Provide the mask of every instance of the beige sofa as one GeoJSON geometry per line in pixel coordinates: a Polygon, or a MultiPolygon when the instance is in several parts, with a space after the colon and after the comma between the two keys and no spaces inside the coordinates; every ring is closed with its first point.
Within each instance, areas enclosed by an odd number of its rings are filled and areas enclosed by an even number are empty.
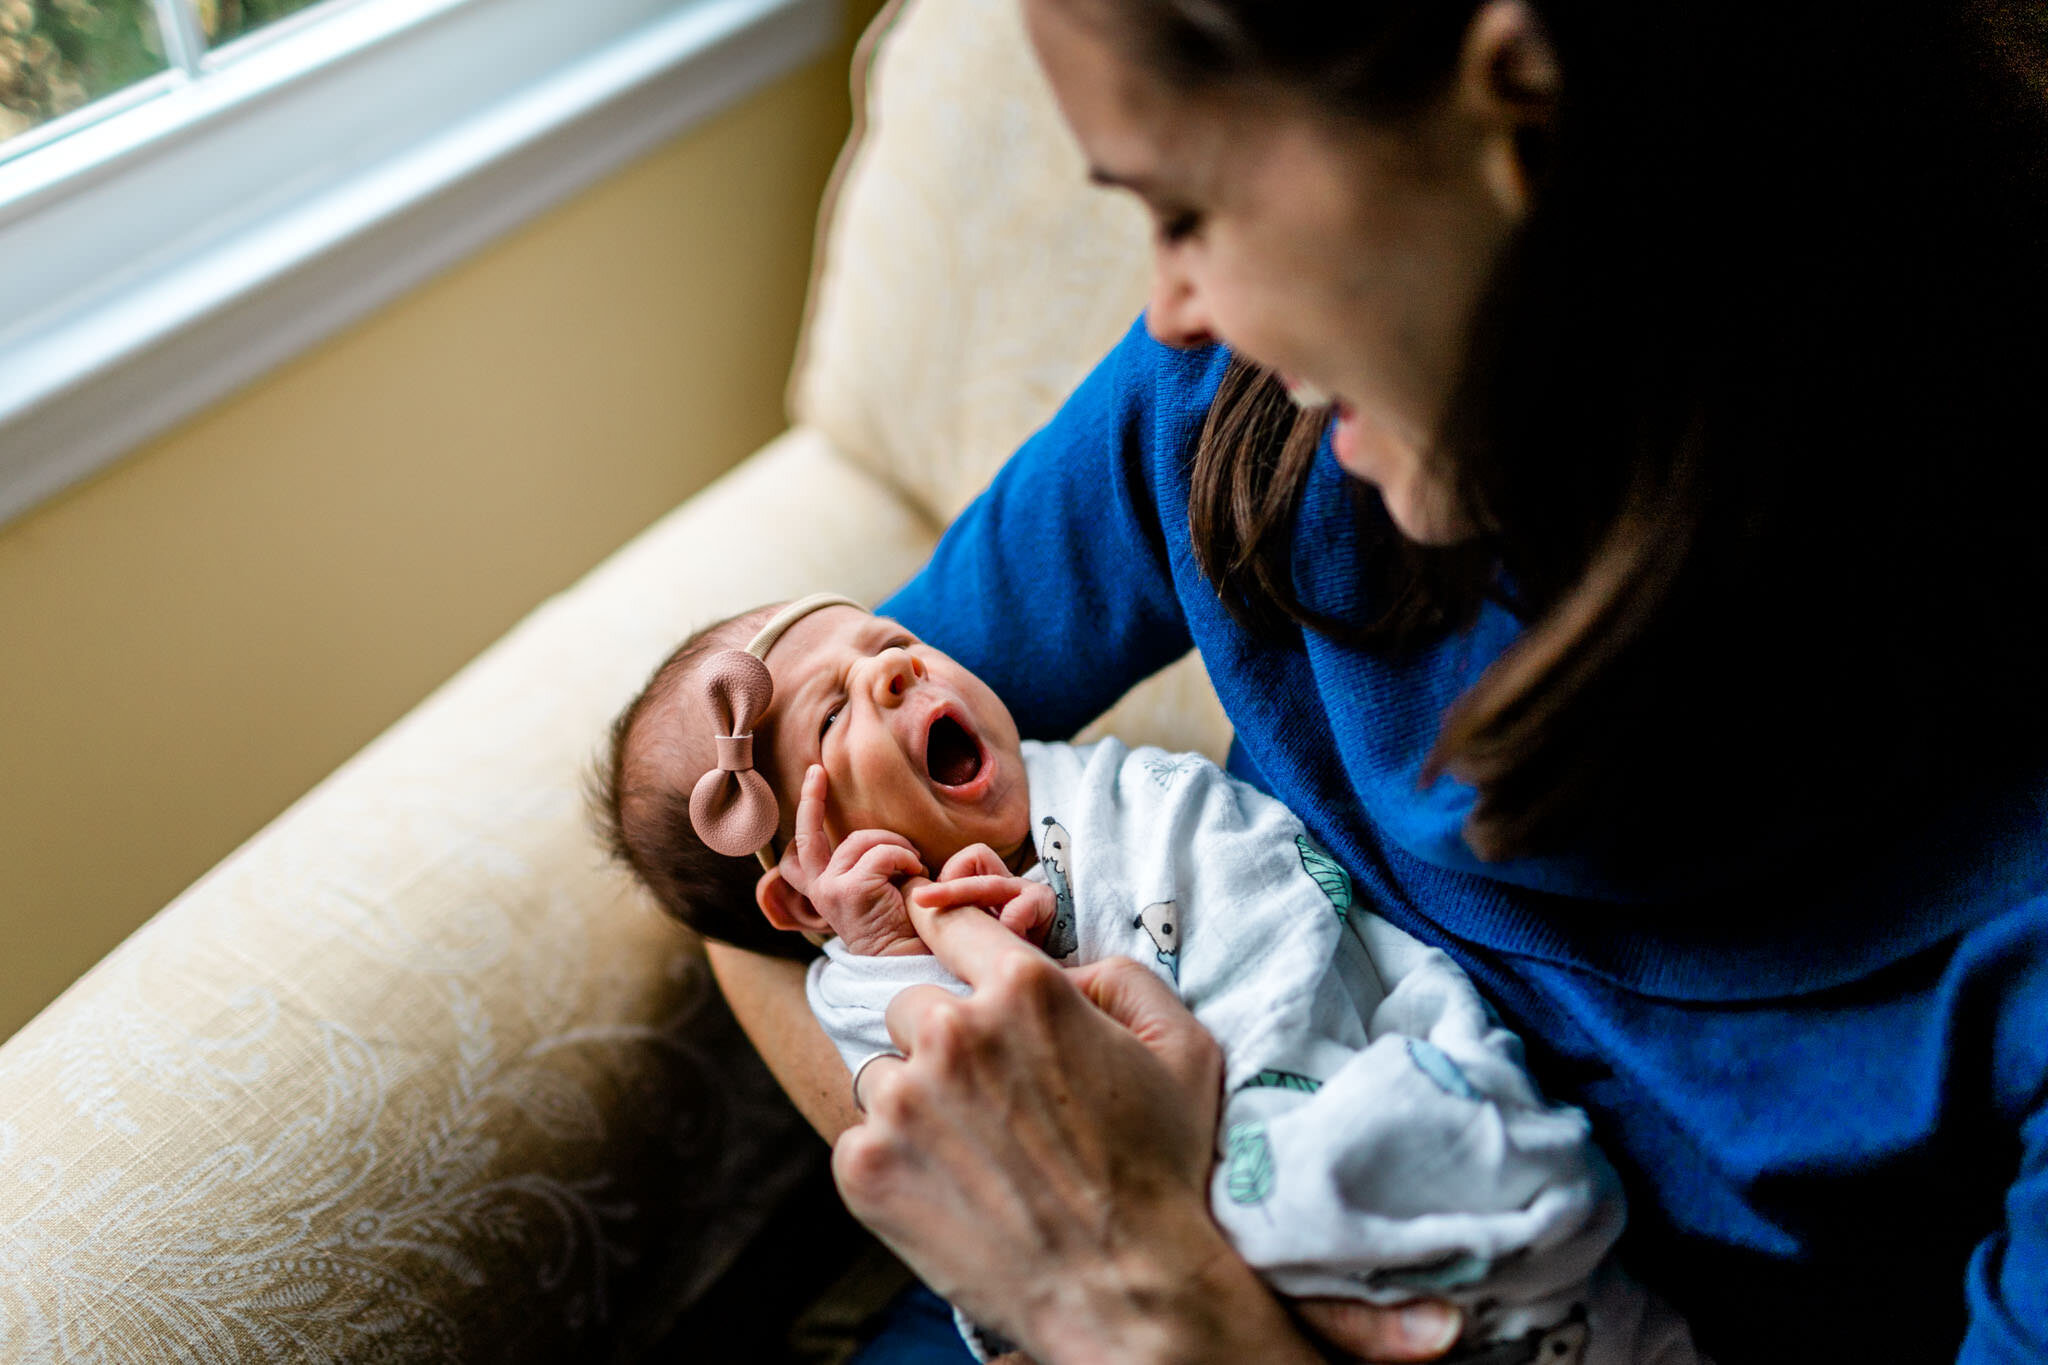
{"type": "MultiPolygon", "coordinates": [[[[882,14],[853,78],[864,115],[828,202],[789,431],[555,598],[156,917],[0,1050],[0,1361],[379,1361],[633,1359],[696,1301],[805,1178],[815,1182],[823,1147],[781,1099],[723,1010],[697,948],[605,863],[587,827],[582,784],[609,718],[684,632],[746,604],[827,587],[875,599],[916,569],[942,527],[1134,317],[1145,293],[1145,225],[1135,207],[1090,190],[1025,48],[1013,0],[919,0],[882,14]]],[[[1220,753],[1228,735],[1198,670],[1183,663],[1108,722],[1121,733],[1220,753]]]]}

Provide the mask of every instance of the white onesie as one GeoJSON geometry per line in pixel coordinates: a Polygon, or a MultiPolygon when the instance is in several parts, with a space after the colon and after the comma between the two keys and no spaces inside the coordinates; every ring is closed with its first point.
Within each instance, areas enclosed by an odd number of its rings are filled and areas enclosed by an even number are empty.
{"type": "MultiPolygon", "coordinates": [[[[1355,903],[1350,879],[1285,807],[1196,755],[1127,747],[1112,738],[1086,747],[1028,742],[1022,746],[1040,861],[1029,875],[1053,886],[1059,911],[1045,951],[1073,965],[1123,954],[1153,967],[1223,1047],[1225,1092],[1210,1199],[1215,1217],[1246,1261],[1282,1293],[1393,1303],[1424,1296],[1452,1299],[1467,1311],[1468,1336],[1450,1360],[1551,1365],[1680,1365],[1700,1359],[1681,1320],[1604,1262],[1625,1218],[1621,1190],[1579,1110],[1545,1102],[1524,1068],[1522,1050],[1453,961],[1355,903]]],[[[830,940],[807,976],[810,1005],[852,1070],[892,1048],[882,1016],[895,992],[921,982],[967,992],[932,956],[858,957],[830,940]]]]}

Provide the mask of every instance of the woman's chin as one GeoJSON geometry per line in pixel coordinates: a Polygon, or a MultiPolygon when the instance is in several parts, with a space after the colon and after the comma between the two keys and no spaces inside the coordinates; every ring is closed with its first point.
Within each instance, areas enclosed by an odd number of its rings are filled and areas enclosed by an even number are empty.
{"type": "Polygon", "coordinates": [[[1421,499],[1388,497],[1383,493],[1383,500],[1390,519],[1398,531],[1408,540],[1425,546],[1447,546],[1460,543],[1471,538],[1472,532],[1461,520],[1451,515],[1440,505],[1444,500],[1440,498],[1421,499]]]}
{"type": "Polygon", "coordinates": [[[1456,513],[1450,492],[1410,468],[1389,472],[1371,470],[1342,461],[1347,473],[1376,489],[1390,521],[1405,538],[1420,545],[1447,546],[1471,539],[1476,532],[1466,519],[1456,513]]]}

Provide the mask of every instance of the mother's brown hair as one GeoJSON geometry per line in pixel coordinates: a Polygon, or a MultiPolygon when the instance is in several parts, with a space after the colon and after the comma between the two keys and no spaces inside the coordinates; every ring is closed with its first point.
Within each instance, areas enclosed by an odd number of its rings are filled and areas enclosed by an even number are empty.
{"type": "MultiPolygon", "coordinates": [[[[1432,454],[1480,538],[1441,550],[1406,543],[1369,493],[1357,501],[1369,554],[1368,620],[1332,621],[1307,608],[1294,586],[1293,521],[1327,413],[1294,414],[1275,379],[1240,361],[1226,375],[1196,458],[1189,512],[1198,559],[1239,620],[1272,637],[1309,629],[1395,653],[1468,625],[1490,595],[1509,601],[1528,629],[1446,716],[1426,772],[1451,771],[1480,791],[1465,833],[1483,856],[1510,856],[1601,836],[1644,861],[1831,821],[1845,827],[2044,755],[2048,561],[2037,527],[2048,501],[2048,12],[2036,4],[1823,5],[1816,0],[1527,0],[1554,50],[1560,86],[1553,118],[1522,147],[1535,198],[1474,320],[1465,364],[1432,454]]],[[[1139,60],[1185,88],[1263,82],[1347,120],[1400,120],[1428,107],[1454,71],[1474,0],[1075,0],[1103,16],[1139,60]]]]}

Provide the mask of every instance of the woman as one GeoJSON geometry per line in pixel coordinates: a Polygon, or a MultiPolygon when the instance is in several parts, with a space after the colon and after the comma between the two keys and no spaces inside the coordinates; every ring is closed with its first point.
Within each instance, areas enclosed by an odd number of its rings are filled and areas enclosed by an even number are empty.
{"type": "MultiPolygon", "coordinates": [[[[1618,0],[1393,0],[1335,7],[1266,0],[1025,0],[1034,46],[1097,179],[1135,191],[1158,217],[1157,273],[1147,318],[967,513],[890,611],[998,687],[1028,733],[1061,734],[1192,643],[1238,728],[1231,768],[1291,804],[1391,919],[1452,953],[1499,1006],[1555,1095],[1585,1108],[1630,1189],[1624,1261],[1687,1313],[1705,1350],[1735,1360],[2048,1360],[2048,730],[2037,701],[2048,658],[2047,574],[2029,533],[2043,503],[2041,378],[2048,366],[2048,94],[2038,5],[1867,6],[1618,0]]],[[[1313,1361],[1316,1351],[1220,1239],[1203,1206],[1217,1096],[1215,1048],[1145,975],[1109,964],[1066,975],[982,918],[922,917],[925,939],[976,995],[905,994],[889,1019],[906,1061],[866,1072],[858,1124],[788,966],[724,950],[713,959],[742,1020],[835,1149],[846,1200],[938,1290],[1045,1361],[1313,1361]]],[[[1371,1360],[1432,1359],[1458,1325],[1427,1303],[1406,1312],[1311,1308],[1310,1323],[1371,1360]]]]}

